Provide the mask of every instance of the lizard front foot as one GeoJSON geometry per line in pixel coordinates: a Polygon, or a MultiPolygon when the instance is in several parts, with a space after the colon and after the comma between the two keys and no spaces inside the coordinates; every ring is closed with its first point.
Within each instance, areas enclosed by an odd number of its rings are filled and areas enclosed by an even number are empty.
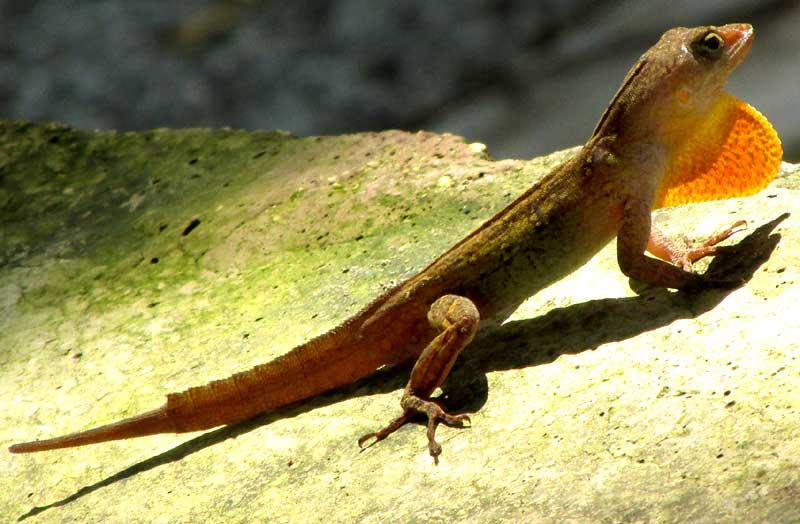
{"type": "MultiPolygon", "coordinates": [[[[687,272],[693,272],[693,263],[702,258],[709,256],[717,256],[723,247],[716,245],[748,226],[744,220],[739,220],[726,229],[717,232],[701,242],[692,242],[684,235],[683,240],[683,248],[674,248],[674,244],[669,251],[671,262],[687,272]]],[[[711,277],[707,275],[698,275],[698,278],[682,289],[691,292],[711,288],[736,288],[745,283],[742,279],[728,279],[711,277]]]]}
{"type": "Polygon", "coordinates": [[[717,245],[731,236],[736,233],[747,227],[747,223],[743,220],[739,220],[729,227],[714,234],[703,241],[698,243],[692,242],[685,236],[683,237],[684,247],[671,250],[670,255],[673,263],[686,271],[691,271],[693,263],[702,258],[719,254],[721,247],[717,245]]]}

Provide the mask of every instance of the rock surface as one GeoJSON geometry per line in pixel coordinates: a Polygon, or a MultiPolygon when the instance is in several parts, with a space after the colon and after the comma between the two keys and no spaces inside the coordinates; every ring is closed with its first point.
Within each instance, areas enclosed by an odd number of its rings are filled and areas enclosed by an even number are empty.
{"type": "MultiPolygon", "coordinates": [[[[633,291],[616,267],[613,243],[579,271],[527,301],[506,325],[482,332],[458,362],[444,389],[453,408],[474,413],[471,430],[438,429],[444,452],[437,467],[428,456],[422,427],[409,425],[385,441],[360,453],[354,440],[395,416],[407,371],[385,371],[354,386],[247,423],[193,435],[163,435],[30,455],[5,455],[0,464],[0,517],[38,522],[465,522],[797,522],[800,518],[800,403],[800,325],[796,312],[800,297],[800,169],[785,164],[778,179],[757,196],[658,211],[655,222],[674,234],[704,235],[743,217],[750,228],[734,240],[743,244],[718,260],[720,264],[747,265],[755,274],[741,289],[690,296],[661,290],[633,291]]],[[[228,375],[274,357],[351,315],[390,283],[411,274],[512,199],[570,152],[529,161],[492,161],[454,135],[394,132],[300,139],[277,133],[218,130],[158,130],[142,133],[88,132],[60,126],[5,122],[0,125],[0,365],[0,445],[52,436],[101,424],[160,406],[165,394],[228,375]]]]}

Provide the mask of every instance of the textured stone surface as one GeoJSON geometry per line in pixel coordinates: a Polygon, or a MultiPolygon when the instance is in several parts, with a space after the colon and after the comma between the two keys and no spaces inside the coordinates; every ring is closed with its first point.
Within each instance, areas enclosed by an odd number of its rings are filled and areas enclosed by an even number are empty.
{"type": "MultiPolygon", "coordinates": [[[[529,300],[506,325],[479,334],[443,387],[453,407],[475,413],[471,430],[439,429],[444,452],[437,467],[428,456],[422,428],[412,425],[361,453],[354,441],[395,415],[407,371],[386,371],[357,385],[246,424],[193,435],[163,435],[0,460],[0,513],[7,521],[34,516],[30,522],[574,522],[798,522],[800,435],[798,344],[800,172],[787,164],[778,180],[755,197],[662,210],[656,222],[674,234],[704,235],[741,217],[750,222],[741,247],[718,261],[755,270],[752,279],[739,290],[690,296],[659,290],[632,291],[616,267],[613,243],[579,271],[529,300]]],[[[276,133],[192,130],[120,134],[87,132],[56,126],[3,123],[0,131],[0,365],[0,444],[60,434],[117,419],[161,405],[165,393],[224,376],[271,358],[348,316],[392,282],[413,272],[506,203],[565,156],[560,154],[530,162],[493,162],[474,153],[456,136],[393,132],[300,140],[276,133]]]]}

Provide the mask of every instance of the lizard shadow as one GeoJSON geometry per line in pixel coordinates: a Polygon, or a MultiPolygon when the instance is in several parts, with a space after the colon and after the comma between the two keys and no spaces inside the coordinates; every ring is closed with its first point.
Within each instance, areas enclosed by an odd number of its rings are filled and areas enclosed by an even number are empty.
{"type": "MultiPolygon", "coordinates": [[[[592,300],[552,310],[538,317],[514,321],[498,326],[481,330],[471,345],[459,358],[452,372],[443,385],[442,403],[450,412],[477,412],[488,400],[487,372],[549,364],[561,355],[579,353],[609,342],[617,342],[669,324],[678,319],[696,317],[712,309],[733,290],[716,289],[691,294],[651,288],[634,297],[592,300]]],[[[196,452],[280,419],[290,418],[316,408],[352,398],[402,389],[408,379],[408,367],[381,370],[353,384],[300,403],[232,425],[223,427],[204,433],[160,454],[139,462],[95,483],[82,487],[67,497],[43,506],[35,506],[16,520],[23,521],[51,508],[62,506],[100,489],[135,475],[184,458],[196,452]]],[[[736,245],[724,247],[709,265],[708,274],[747,281],[770,256],[780,240],[780,235],[771,232],[790,215],[786,213],[758,228],[736,245]]],[[[377,426],[386,421],[376,421],[377,426]]]]}
{"type": "MultiPolygon", "coordinates": [[[[598,299],[551,310],[539,317],[513,321],[478,333],[472,347],[459,356],[459,362],[443,386],[448,408],[454,410],[476,411],[482,407],[488,398],[485,373],[547,364],[566,354],[575,354],[594,349],[603,344],[621,341],[670,324],[676,320],[697,317],[711,310],[735,289],[711,289],[694,293],[676,292],[661,288],[646,287],[632,281],[631,286],[638,294],[632,297],[598,299]]],[[[738,280],[743,284],[751,279],[760,266],[767,261],[780,241],[780,234],[771,233],[789,214],[785,213],[756,229],[736,245],[722,247],[720,252],[711,262],[706,273],[709,277],[738,280]]]]}

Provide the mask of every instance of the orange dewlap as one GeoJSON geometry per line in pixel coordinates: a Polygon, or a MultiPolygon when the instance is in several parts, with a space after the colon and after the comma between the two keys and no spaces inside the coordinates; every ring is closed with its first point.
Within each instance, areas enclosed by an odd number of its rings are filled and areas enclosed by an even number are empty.
{"type": "Polygon", "coordinates": [[[711,115],[696,130],[671,161],[656,194],[655,208],[673,206],[689,203],[745,196],[753,194],[764,188],[776,176],[782,157],[782,149],[780,139],[769,121],[757,110],[748,104],[726,93],[721,98],[711,115]]]}

